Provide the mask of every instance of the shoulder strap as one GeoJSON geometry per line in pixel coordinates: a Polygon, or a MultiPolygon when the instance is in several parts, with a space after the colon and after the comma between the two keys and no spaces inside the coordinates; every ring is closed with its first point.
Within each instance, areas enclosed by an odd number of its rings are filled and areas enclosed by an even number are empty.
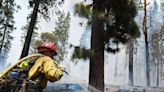
{"type": "Polygon", "coordinates": [[[21,59],[15,64],[7,69],[7,70],[0,74],[0,78],[2,78],[4,76],[14,68],[25,60],[26,60],[32,57],[40,57],[45,55],[39,54],[33,54],[28,56],[27,56],[21,59]]]}

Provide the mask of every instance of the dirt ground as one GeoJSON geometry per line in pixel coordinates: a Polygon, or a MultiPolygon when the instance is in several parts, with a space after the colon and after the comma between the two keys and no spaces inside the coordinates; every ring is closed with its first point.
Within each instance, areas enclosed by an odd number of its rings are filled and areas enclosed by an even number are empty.
{"type": "MultiPolygon", "coordinates": [[[[106,92],[164,92],[164,88],[160,87],[156,88],[158,87],[147,87],[131,86],[106,86],[105,91],[106,92]]],[[[47,87],[44,91],[45,92],[89,92],[88,90],[88,86],[84,84],[53,84],[55,85],[51,85],[47,87]]],[[[98,90],[94,90],[94,92],[99,92],[98,90]]]]}

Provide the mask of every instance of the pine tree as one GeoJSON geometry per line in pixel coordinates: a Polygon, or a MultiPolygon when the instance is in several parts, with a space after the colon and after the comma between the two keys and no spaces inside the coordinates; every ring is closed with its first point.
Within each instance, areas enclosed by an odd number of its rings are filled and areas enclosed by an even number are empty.
{"type": "MultiPolygon", "coordinates": [[[[33,12],[31,16],[31,20],[29,26],[26,38],[25,37],[25,42],[23,48],[22,53],[20,58],[22,58],[28,55],[28,53],[30,45],[32,35],[34,27],[35,26],[38,13],[39,11],[39,14],[43,15],[43,16],[46,20],[50,19],[49,15],[50,13],[49,9],[52,8],[52,7],[57,5],[57,1],[55,0],[29,0],[29,3],[31,7],[35,7],[33,8],[33,12]]],[[[63,1],[59,1],[59,3],[60,5],[60,2],[64,2],[63,1]]]]}
{"type": "Polygon", "coordinates": [[[68,39],[69,30],[70,26],[70,13],[68,12],[66,16],[65,16],[64,12],[59,12],[58,17],[59,15],[58,20],[56,23],[57,28],[56,26],[55,29],[55,31],[53,31],[54,35],[55,35],[57,44],[59,48],[58,50],[61,55],[61,56],[63,60],[64,54],[66,54],[67,53],[68,39]]]}
{"type": "Polygon", "coordinates": [[[155,65],[156,81],[156,85],[158,88],[162,79],[163,81],[164,76],[162,75],[164,74],[163,70],[164,66],[163,68],[163,62],[164,58],[162,57],[164,53],[163,52],[163,48],[164,50],[163,45],[163,41],[162,41],[164,33],[164,27],[162,26],[160,31],[159,32],[155,32],[152,36],[152,41],[151,39],[153,51],[152,50],[152,54],[151,52],[153,58],[151,59],[155,62],[153,62],[155,65]]]}
{"type": "Polygon", "coordinates": [[[2,6],[3,0],[0,0],[0,9],[2,6]]]}
{"type": "MultiPolygon", "coordinates": [[[[53,33],[47,32],[42,32],[40,36],[41,37],[37,37],[40,39],[33,39],[34,43],[33,41],[34,44],[32,45],[33,49],[35,49],[42,44],[42,43],[47,42],[56,43],[56,37],[53,33]]],[[[37,50],[35,50],[35,51],[36,51],[37,50]]]]}
{"type": "Polygon", "coordinates": [[[124,44],[128,42],[129,40],[133,38],[134,39],[140,36],[140,33],[137,25],[135,21],[134,22],[134,17],[135,17],[137,13],[134,1],[132,0],[100,0],[93,0],[93,3],[89,5],[86,5],[82,3],[77,4],[75,7],[75,13],[76,13],[81,17],[88,19],[88,24],[90,24],[92,25],[91,42],[91,48],[93,51],[93,55],[90,60],[90,65],[89,84],[92,86],[96,88],[102,92],[104,92],[104,50],[106,50],[109,52],[114,52],[119,51],[119,48],[112,48],[111,42],[113,44],[119,45],[117,44],[122,43],[124,44]]]}
{"type": "MultiPolygon", "coordinates": [[[[30,44],[29,53],[31,53],[35,52],[35,50],[36,48],[32,46],[35,46],[35,40],[38,39],[39,33],[37,32],[38,28],[35,24],[34,28],[34,31],[32,35],[32,38],[30,44]]],[[[24,38],[26,37],[26,34],[28,30],[29,24],[29,19],[30,19],[28,16],[27,20],[27,24],[20,29],[23,31],[21,38],[22,46],[25,40],[24,38]]],[[[36,24],[38,23],[37,21],[36,24]]]]}
{"type": "MultiPolygon", "coordinates": [[[[40,0],[34,0],[34,1],[30,1],[30,2],[34,3],[34,9],[33,9],[33,13],[32,12],[31,20],[29,25],[28,32],[27,32],[27,36],[26,36],[25,42],[23,47],[22,53],[20,58],[22,58],[28,55],[28,50],[29,50],[30,42],[31,41],[32,33],[33,33],[33,29],[34,29],[35,23],[36,22],[37,14],[39,9],[40,0]]],[[[31,6],[33,6],[31,5],[31,6]]],[[[30,3],[31,4],[31,3],[30,3]]]]}
{"type": "Polygon", "coordinates": [[[134,43],[133,39],[131,39],[128,44],[129,56],[129,85],[133,86],[134,85],[133,76],[133,62],[134,58],[133,60],[134,56],[133,54],[134,52],[134,43]]]}
{"type": "Polygon", "coordinates": [[[0,53],[2,54],[4,52],[8,51],[10,49],[11,45],[11,41],[13,38],[11,35],[11,34],[14,30],[15,29],[14,24],[15,24],[13,15],[16,10],[17,12],[17,9],[20,9],[20,6],[17,6],[15,2],[13,1],[15,0],[10,1],[12,0],[3,0],[3,2],[1,2],[0,13],[0,38],[1,36],[0,43],[0,53]]]}
{"type": "Polygon", "coordinates": [[[68,42],[68,38],[70,23],[70,15],[71,14],[67,13],[66,17],[64,12],[60,12],[59,10],[58,17],[58,21],[57,19],[56,24],[55,31],[51,32],[53,33],[49,32],[41,33],[41,36],[37,38],[41,38],[38,40],[34,39],[34,44],[32,46],[33,50],[34,49],[38,46],[42,44],[44,42],[51,42],[56,44],[57,46],[57,50],[60,55],[61,59],[63,59],[65,54],[67,53],[66,49],[67,49],[68,42]]]}

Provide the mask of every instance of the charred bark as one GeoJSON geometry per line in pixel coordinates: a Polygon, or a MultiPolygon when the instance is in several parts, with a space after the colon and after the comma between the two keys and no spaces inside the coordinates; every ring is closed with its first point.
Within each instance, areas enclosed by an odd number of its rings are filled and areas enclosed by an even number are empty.
{"type": "Polygon", "coordinates": [[[35,4],[33,12],[30,23],[29,27],[26,38],[25,37],[25,42],[23,48],[22,53],[20,58],[22,58],[28,55],[28,53],[30,45],[32,35],[33,31],[36,21],[38,11],[40,0],[37,0],[34,2],[35,4]]]}

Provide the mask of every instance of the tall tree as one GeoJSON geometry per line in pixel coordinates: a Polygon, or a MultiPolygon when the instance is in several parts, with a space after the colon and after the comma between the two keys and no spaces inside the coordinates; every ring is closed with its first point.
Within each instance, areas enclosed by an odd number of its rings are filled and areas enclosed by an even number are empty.
{"type": "Polygon", "coordinates": [[[68,39],[69,30],[70,26],[70,13],[68,12],[66,16],[63,10],[62,12],[57,12],[59,13],[58,16],[58,21],[57,19],[55,30],[53,32],[56,38],[56,41],[59,48],[58,51],[59,52],[61,57],[63,57],[60,59],[63,59],[65,54],[67,53],[68,39]]]}
{"type": "MultiPolygon", "coordinates": [[[[39,38],[41,39],[36,39],[32,40],[34,41],[33,47],[32,45],[33,49],[37,49],[35,48],[39,46],[44,42],[49,42],[56,43],[56,36],[52,33],[48,32],[45,32],[41,33],[41,34],[39,38]]],[[[35,51],[34,50],[34,52],[35,52],[35,51]]]]}
{"type": "Polygon", "coordinates": [[[154,62],[152,63],[155,63],[155,67],[156,71],[155,70],[156,74],[156,86],[159,87],[160,83],[160,79],[161,81],[164,77],[163,76],[164,72],[163,74],[163,62],[164,58],[162,57],[164,53],[163,50],[164,49],[163,46],[163,40],[162,42],[164,31],[164,27],[161,27],[160,31],[153,34],[152,37],[152,41],[151,39],[153,49],[152,54],[153,58],[152,58],[154,62]]]}
{"type": "Polygon", "coordinates": [[[29,27],[25,41],[24,45],[20,59],[21,58],[22,58],[28,55],[28,52],[31,39],[33,31],[34,25],[35,27],[35,23],[37,16],[38,10],[40,2],[40,0],[34,0],[34,2],[33,2],[35,6],[34,7],[33,12],[30,23],[29,27]]]}
{"type": "Polygon", "coordinates": [[[58,12],[58,19],[56,22],[55,32],[54,30],[51,34],[51,32],[47,32],[41,33],[41,36],[39,38],[41,39],[34,39],[34,44],[32,46],[33,49],[37,48],[36,47],[40,45],[44,42],[49,42],[56,43],[57,47],[57,51],[58,51],[61,57],[61,59],[63,59],[65,54],[67,53],[66,48],[68,47],[66,47],[68,44],[68,38],[70,23],[70,15],[68,12],[66,16],[64,12],[60,12],[59,14],[58,12]]]}
{"type": "Polygon", "coordinates": [[[128,45],[129,53],[129,85],[133,86],[134,85],[133,76],[133,60],[134,46],[134,41],[132,40],[130,40],[128,45]]]}
{"type": "Polygon", "coordinates": [[[160,73],[159,72],[160,68],[159,70],[160,66],[159,68],[160,58],[160,54],[161,56],[159,41],[160,43],[160,34],[158,33],[154,33],[152,36],[152,46],[154,50],[152,53],[154,63],[156,64],[155,67],[157,69],[156,72],[157,76],[156,74],[157,81],[156,82],[158,88],[159,85],[159,75],[160,73]]]}
{"type": "Polygon", "coordinates": [[[147,86],[150,86],[150,68],[149,55],[149,48],[148,37],[147,24],[147,0],[144,0],[144,12],[143,25],[143,30],[145,41],[145,51],[146,59],[145,57],[146,61],[146,74],[147,82],[147,86]]]}
{"type": "Polygon", "coordinates": [[[162,25],[164,25],[164,1],[162,2],[161,0],[161,6],[160,6],[162,14],[162,25]]]}
{"type": "MultiPolygon", "coordinates": [[[[31,53],[35,52],[35,48],[33,47],[35,43],[34,43],[37,38],[38,40],[39,33],[37,32],[38,28],[35,24],[33,35],[32,33],[32,36],[29,49],[29,53],[31,53]]],[[[28,30],[29,25],[28,20],[27,21],[28,25],[27,23],[26,25],[22,27],[22,29],[24,32],[22,34],[21,39],[22,45],[24,43],[25,39],[24,39],[26,36],[26,34],[28,30]]]]}
{"type": "Polygon", "coordinates": [[[0,7],[2,7],[2,4],[3,0],[0,0],[0,7]]]}
{"type": "Polygon", "coordinates": [[[164,43],[163,45],[164,41],[163,43],[164,30],[164,26],[162,26],[160,32],[159,33],[160,43],[159,41],[160,53],[160,61],[161,59],[160,66],[160,77],[162,81],[164,78],[164,73],[163,69],[164,63],[164,56],[163,58],[164,52],[164,43]]]}
{"type": "MultiPolygon", "coordinates": [[[[31,39],[29,50],[29,53],[31,53],[35,52],[35,48],[33,47],[35,44],[35,40],[38,39],[39,33],[37,32],[38,30],[38,26],[36,24],[40,23],[39,22],[37,18],[36,23],[34,26],[33,33],[31,39]]],[[[29,26],[30,22],[30,21],[32,14],[29,14],[27,18],[27,24],[22,27],[21,30],[23,31],[21,37],[22,46],[23,45],[25,41],[24,37],[25,38],[28,31],[29,26]]]]}
{"type": "Polygon", "coordinates": [[[11,46],[11,41],[13,38],[11,35],[11,31],[12,33],[15,28],[14,25],[15,24],[13,15],[16,10],[17,12],[17,8],[20,8],[20,6],[17,6],[15,2],[13,1],[15,0],[10,1],[12,0],[3,0],[2,4],[1,2],[0,13],[0,38],[1,36],[0,43],[0,52],[1,54],[4,49],[6,53],[6,50],[9,50],[11,46]]]}
{"type": "Polygon", "coordinates": [[[105,9],[104,4],[105,1],[103,0],[99,1],[101,0],[93,0],[92,22],[92,26],[91,30],[92,28],[91,39],[91,49],[92,49],[94,54],[93,57],[90,58],[90,66],[89,71],[90,69],[89,76],[89,84],[102,92],[104,92],[104,22],[103,20],[99,15],[100,12],[104,13],[105,9]]]}
{"type": "Polygon", "coordinates": [[[81,17],[88,19],[88,23],[91,23],[92,27],[91,40],[91,48],[93,51],[93,55],[90,60],[90,67],[89,80],[89,84],[94,87],[103,92],[104,90],[104,50],[106,50],[109,52],[114,52],[119,51],[118,45],[119,43],[123,43],[123,44],[127,42],[132,38],[134,38],[139,37],[140,33],[138,29],[138,27],[135,21],[134,20],[134,16],[135,18],[137,12],[136,9],[135,4],[133,0],[107,0],[93,0],[93,3],[89,5],[88,5],[81,3],[77,4],[75,7],[75,13],[76,13],[81,17]],[[112,44],[116,44],[117,47],[115,48],[112,47],[112,44]],[[118,4],[119,2],[119,6],[118,4]]]}
{"type": "Polygon", "coordinates": [[[43,16],[45,19],[49,19],[49,8],[53,8],[51,7],[55,6],[56,2],[56,0],[30,0],[29,3],[32,8],[34,5],[32,16],[31,14],[31,19],[28,30],[27,35],[25,39],[25,42],[23,48],[22,53],[20,58],[22,58],[28,55],[29,48],[30,44],[33,31],[36,21],[38,12],[43,15],[43,16]]]}

